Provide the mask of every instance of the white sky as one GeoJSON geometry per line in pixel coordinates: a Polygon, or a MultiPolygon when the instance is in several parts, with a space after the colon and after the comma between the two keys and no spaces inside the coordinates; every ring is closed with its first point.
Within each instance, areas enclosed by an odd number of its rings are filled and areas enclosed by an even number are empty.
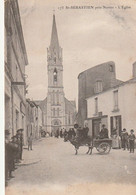
{"type": "Polygon", "coordinates": [[[47,94],[47,54],[46,50],[50,43],[51,35],[53,9],[55,9],[56,21],[60,46],[63,48],[63,63],[64,71],[63,75],[64,81],[64,89],[65,95],[69,100],[76,99],[77,101],[78,91],[78,81],[77,77],[79,73],[98,64],[108,61],[114,61],[116,65],[117,78],[123,80],[128,80],[132,75],[132,65],[136,59],[136,4],[134,0],[128,1],[106,1],[90,0],[88,1],[84,0],[80,1],[60,0],[57,1],[53,0],[18,0],[19,4],[22,24],[27,52],[29,64],[26,68],[26,73],[28,76],[27,82],[29,83],[29,92],[28,97],[32,98],[35,100],[41,100],[45,98],[47,94]],[[89,9],[65,9],[59,10],[58,7],[63,6],[73,6],[71,5],[106,6],[115,6],[124,5],[131,6],[131,9],[103,9],[99,10],[89,9]]]}

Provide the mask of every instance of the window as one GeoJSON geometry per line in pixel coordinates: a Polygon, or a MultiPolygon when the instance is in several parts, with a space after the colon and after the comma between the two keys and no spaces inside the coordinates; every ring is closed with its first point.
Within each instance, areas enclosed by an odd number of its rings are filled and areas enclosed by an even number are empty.
{"type": "Polygon", "coordinates": [[[57,104],[59,104],[59,91],[57,91],[57,104]]]}
{"type": "Polygon", "coordinates": [[[53,116],[55,116],[55,108],[53,108],[53,116]]]}
{"type": "Polygon", "coordinates": [[[110,65],[109,68],[110,72],[113,72],[114,70],[113,65],[110,65]]]}
{"type": "Polygon", "coordinates": [[[59,117],[59,108],[57,108],[57,117],[59,117]]]}
{"type": "Polygon", "coordinates": [[[18,81],[18,66],[16,64],[16,81],[18,81]]]}
{"type": "Polygon", "coordinates": [[[113,92],[114,100],[114,111],[117,111],[118,109],[118,90],[117,90],[113,92]]]}
{"type": "Polygon", "coordinates": [[[116,116],[110,117],[110,121],[111,131],[111,135],[118,134],[116,135],[121,135],[122,125],[122,120],[121,115],[116,116]]]}
{"type": "Polygon", "coordinates": [[[57,69],[55,68],[53,73],[54,81],[55,82],[57,82],[57,69]]]}
{"type": "Polygon", "coordinates": [[[19,123],[19,113],[16,109],[16,131],[18,129],[19,123]]]}
{"type": "Polygon", "coordinates": [[[98,98],[96,96],[95,101],[95,114],[99,113],[98,112],[98,98]]]}
{"type": "Polygon", "coordinates": [[[102,80],[97,80],[95,84],[94,91],[95,93],[99,93],[103,91],[102,80]]]}
{"type": "Polygon", "coordinates": [[[53,100],[53,104],[55,104],[55,94],[54,90],[52,94],[53,98],[52,97],[53,100]]]}

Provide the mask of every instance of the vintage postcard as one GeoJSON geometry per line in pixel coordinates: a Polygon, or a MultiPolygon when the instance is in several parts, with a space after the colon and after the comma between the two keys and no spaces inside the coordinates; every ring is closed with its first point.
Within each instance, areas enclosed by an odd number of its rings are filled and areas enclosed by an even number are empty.
{"type": "Polygon", "coordinates": [[[136,0],[102,0],[4,0],[4,71],[5,87],[4,91],[5,105],[4,133],[5,137],[5,195],[19,194],[32,195],[68,195],[79,194],[86,195],[113,194],[136,195],[136,0]]]}

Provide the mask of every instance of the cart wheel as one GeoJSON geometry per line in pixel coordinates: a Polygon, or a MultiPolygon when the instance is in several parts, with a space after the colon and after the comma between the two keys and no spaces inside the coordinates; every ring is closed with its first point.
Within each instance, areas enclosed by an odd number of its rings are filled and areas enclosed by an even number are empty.
{"type": "Polygon", "coordinates": [[[109,153],[111,149],[111,145],[107,143],[103,142],[96,148],[99,153],[102,154],[108,154],[109,153]]]}

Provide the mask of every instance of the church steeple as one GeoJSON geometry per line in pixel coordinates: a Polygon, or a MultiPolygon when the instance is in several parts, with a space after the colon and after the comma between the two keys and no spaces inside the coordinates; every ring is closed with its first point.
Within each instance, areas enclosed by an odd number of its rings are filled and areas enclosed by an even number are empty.
{"type": "Polygon", "coordinates": [[[57,30],[55,16],[53,13],[53,22],[52,27],[51,40],[49,48],[47,48],[47,52],[48,64],[50,66],[54,65],[58,66],[62,66],[62,49],[59,45],[58,35],[57,30]]]}
{"type": "Polygon", "coordinates": [[[53,19],[52,32],[51,37],[50,48],[53,48],[51,49],[56,48],[54,49],[59,50],[59,45],[58,36],[56,24],[55,16],[53,13],[53,19]]]}

